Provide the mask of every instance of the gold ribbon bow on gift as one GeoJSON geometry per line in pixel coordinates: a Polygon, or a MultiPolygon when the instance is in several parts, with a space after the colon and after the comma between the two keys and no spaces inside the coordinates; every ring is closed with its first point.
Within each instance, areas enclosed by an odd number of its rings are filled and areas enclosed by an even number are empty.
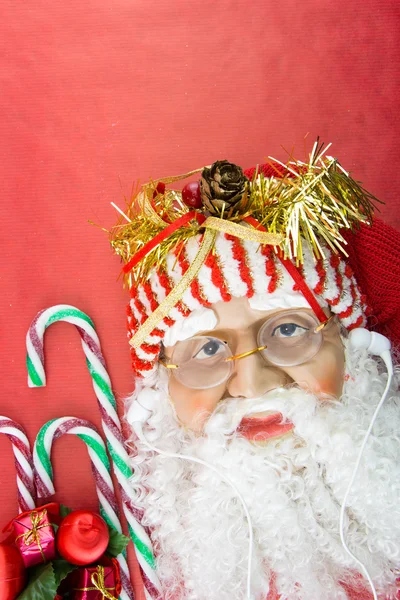
{"type": "MultiPolygon", "coordinates": [[[[38,547],[41,554],[42,559],[45,564],[46,558],[43,551],[40,538],[39,530],[47,527],[51,527],[50,523],[43,522],[43,520],[47,515],[47,509],[45,509],[39,513],[37,511],[33,511],[30,515],[32,527],[24,533],[19,535],[16,539],[16,541],[21,538],[22,538],[25,545],[29,546],[36,543],[38,547]]],[[[19,522],[20,525],[26,526],[19,522]]]]}
{"type": "Polygon", "coordinates": [[[115,586],[111,588],[105,588],[105,570],[103,566],[99,565],[96,572],[92,573],[91,578],[91,582],[94,587],[75,588],[76,591],[93,591],[98,590],[102,595],[101,600],[118,600],[115,596],[111,594],[109,590],[114,590],[115,586]]]}

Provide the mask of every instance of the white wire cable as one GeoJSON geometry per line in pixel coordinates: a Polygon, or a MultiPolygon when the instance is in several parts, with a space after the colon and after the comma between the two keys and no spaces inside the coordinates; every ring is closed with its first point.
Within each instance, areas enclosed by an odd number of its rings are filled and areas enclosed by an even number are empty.
{"type": "Polygon", "coordinates": [[[381,357],[384,361],[388,372],[388,380],[382,396],[375,410],[369,426],[361,446],[351,478],[342,503],[340,512],[339,529],[341,542],[343,547],[348,554],[361,568],[371,588],[374,600],[378,600],[378,596],[370,575],[364,564],[351,552],[346,543],[344,536],[344,518],[348,497],[355,480],[366,444],[370,435],[378,414],[387,396],[393,377],[393,367],[390,355],[390,351],[386,355],[382,354],[381,357]]]}
{"type": "MultiPolygon", "coordinates": [[[[163,456],[171,458],[178,458],[200,464],[207,467],[213,471],[235,491],[242,504],[247,521],[249,534],[248,553],[247,592],[246,591],[247,600],[253,600],[251,593],[251,580],[253,553],[253,529],[251,519],[247,505],[241,493],[233,482],[215,467],[207,462],[189,455],[172,453],[161,450],[149,443],[146,439],[143,432],[141,423],[137,422],[133,424],[136,433],[141,440],[149,449],[163,456]]],[[[269,463],[271,467],[276,469],[281,472],[283,470],[273,463],[269,463]]]]}
{"type": "MultiPolygon", "coordinates": [[[[161,450],[148,442],[144,435],[142,424],[152,412],[148,408],[143,406],[136,400],[135,411],[135,416],[140,417],[131,424],[133,428],[140,439],[149,449],[163,456],[171,458],[178,458],[200,464],[209,468],[214,472],[234,490],[241,502],[247,519],[249,534],[248,562],[247,585],[247,600],[253,600],[251,593],[251,577],[253,553],[253,531],[251,519],[247,505],[241,493],[232,481],[215,467],[205,461],[189,455],[172,453],[161,450]]],[[[386,366],[388,374],[388,380],[382,396],[375,410],[361,446],[352,475],[344,496],[340,511],[339,530],[341,542],[344,549],[347,553],[359,566],[362,570],[371,588],[374,600],[379,600],[371,577],[366,567],[351,551],[347,546],[344,535],[344,518],[348,497],[357,475],[366,444],[369,438],[379,412],[388,394],[393,377],[393,366],[389,349],[378,354],[383,360],[386,366]]],[[[282,473],[281,468],[273,463],[267,463],[273,468],[282,473]]]]}

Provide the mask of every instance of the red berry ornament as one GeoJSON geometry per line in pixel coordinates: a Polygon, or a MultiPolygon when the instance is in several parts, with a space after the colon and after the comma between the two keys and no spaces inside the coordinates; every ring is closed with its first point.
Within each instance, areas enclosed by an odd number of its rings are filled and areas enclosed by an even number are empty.
{"type": "Polygon", "coordinates": [[[196,208],[198,209],[202,207],[202,201],[200,191],[200,184],[197,180],[197,182],[193,182],[186,184],[182,190],[182,199],[184,203],[188,206],[192,208],[196,208]]]}
{"type": "Polygon", "coordinates": [[[84,566],[96,562],[104,554],[109,542],[109,534],[107,526],[104,520],[97,514],[93,512],[85,510],[79,510],[71,513],[64,518],[57,533],[57,548],[61,556],[70,563],[75,565],[84,566]]]}

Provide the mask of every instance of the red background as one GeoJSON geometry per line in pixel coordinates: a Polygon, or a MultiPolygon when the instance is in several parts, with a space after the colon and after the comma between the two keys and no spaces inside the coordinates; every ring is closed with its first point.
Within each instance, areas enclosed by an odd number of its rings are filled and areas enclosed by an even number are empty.
{"type": "MultiPolygon", "coordinates": [[[[1,182],[2,186],[1,352],[2,388],[0,413],[18,420],[26,429],[32,442],[39,428],[51,418],[72,415],[100,423],[95,398],[76,331],[67,324],[52,325],[45,337],[47,388],[31,390],[26,385],[24,337],[31,321],[39,309],[60,303],[71,303],[90,315],[96,324],[116,393],[120,399],[133,388],[125,332],[125,305],[127,298],[116,279],[121,266],[108,247],[107,234],[88,224],[88,218],[108,229],[118,219],[110,200],[123,207],[134,182],[176,174],[225,158],[248,168],[269,154],[284,160],[293,143],[302,159],[305,134],[309,149],[317,136],[334,144],[331,153],[373,193],[386,202],[382,215],[400,229],[398,146],[399,5],[397,1],[366,0],[362,2],[309,0],[198,1],[96,0],[61,2],[1,0],[3,32],[1,44],[2,68],[1,182]]],[[[54,445],[56,497],[73,508],[96,508],[97,503],[86,450],[80,441],[68,435],[54,445]]],[[[9,441],[1,435],[0,505],[4,524],[16,511],[15,473],[9,441]]]]}

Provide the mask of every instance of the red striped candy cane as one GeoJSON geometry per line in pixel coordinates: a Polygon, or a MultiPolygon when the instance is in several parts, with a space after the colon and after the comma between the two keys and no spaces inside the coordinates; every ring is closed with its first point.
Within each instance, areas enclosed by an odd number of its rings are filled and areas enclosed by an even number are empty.
{"type": "Polygon", "coordinates": [[[19,512],[23,512],[35,508],[36,502],[36,491],[34,481],[33,461],[29,441],[23,428],[15,421],[5,416],[0,416],[0,432],[6,435],[11,441],[15,459],[15,463],[17,475],[17,483],[19,512]]]}

